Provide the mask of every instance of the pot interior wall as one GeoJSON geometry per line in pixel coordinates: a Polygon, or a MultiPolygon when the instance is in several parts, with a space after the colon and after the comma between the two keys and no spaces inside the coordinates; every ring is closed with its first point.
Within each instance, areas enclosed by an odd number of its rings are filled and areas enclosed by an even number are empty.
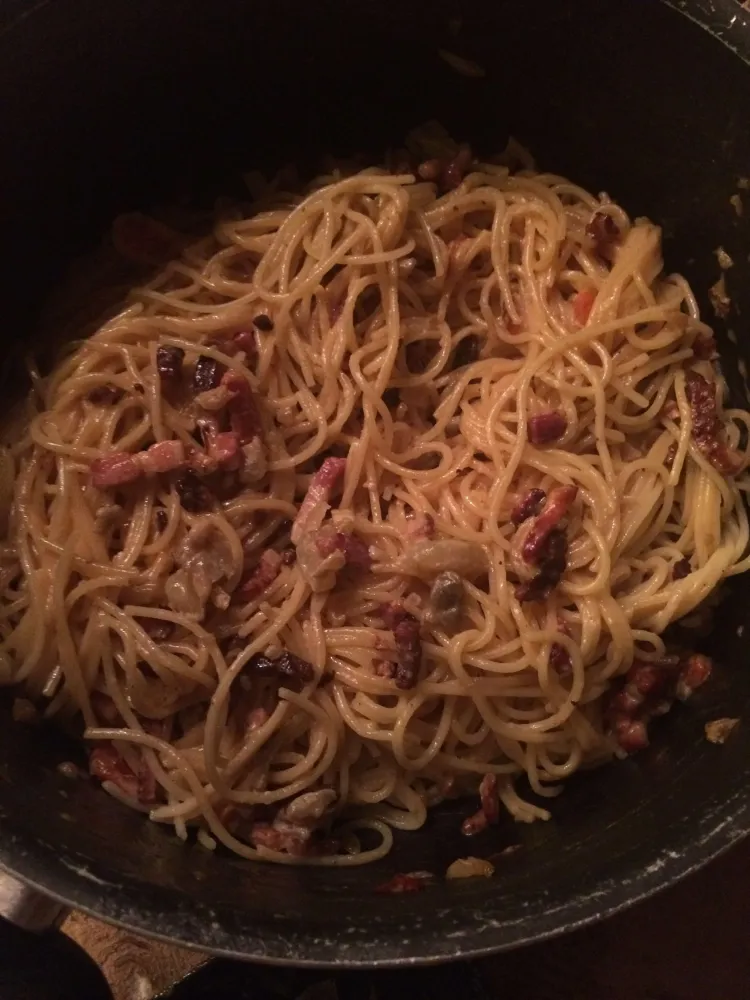
{"type": "MultiPolygon", "coordinates": [[[[706,34],[662,5],[598,0],[476,3],[352,0],[194,3],[146,0],[63,0],[40,7],[0,38],[0,183],[6,264],[2,270],[6,375],[28,347],[38,305],[77,254],[94,244],[118,211],[146,207],[190,191],[196,200],[231,191],[239,170],[295,162],[310,170],[322,153],[378,152],[401,141],[408,128],[433,117],[484,152],[498,151],[511,133],[531,148],[543,168],[566,174],[594,191],[605,189],[635,215],[646,214],[665,227],[667,266],[686,272],[702,298],[719,273],[714,250],[722,244],[737,261],[727,278],[737,306],[732,319],[741,354],[750,354],[741,319],[750,312],[747,224],[728,202],[750,163],[748,68],[706,34]],[[459,76],[437,55],[441,47],[472,59],[487,71],[482,79],[459,76]]],[[[740,834],[750,769],[750,728],[720,750],[701,739],[706,719],[741,715],[750,697],[744,598],[736,586],[720,611],[720,627],[706,644],[722,665],[715,682],[690,705],[664,719],[653,748],[634,759],[573,780],[554,807],[554,822],[521,829],[508,823],[468,844],[456,831],[468,805],[442,811],[419,833],[401,836],[393,856],[374,868],[330,870],[256,866],[177,842],[169,831],[150,825],[87,783],[65,781],[54,766],[76,752],[53,734],[0,722],[0,860],[75,902],[138,928],[259,957],[331,962],[438,957],[509,945],[612,909],[660,884],[740,834]],[[374,895],[372,889],[395,871],[442,870],[458,855],[491,856],[518,842],[523,849],[499,858],[496,879],[438,886],[426,894],[394,898],[374,895]]],[[[742,394],[735,347],[725,340],[725,365],[734,393],[742,394]]]]}

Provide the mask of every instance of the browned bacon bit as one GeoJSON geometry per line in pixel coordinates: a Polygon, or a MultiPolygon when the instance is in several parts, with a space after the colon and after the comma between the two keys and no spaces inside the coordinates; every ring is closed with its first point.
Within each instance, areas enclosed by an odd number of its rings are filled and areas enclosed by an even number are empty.
{"type": "Polygon", "coordinates": [[[567,420],[563,414],[557,411],[551,411],[535,415],[528,419],[528,437],[530,442],[536,446],[547,444],[557,440],[563,436],[567,429],[567,420]]]}
{"type": "Polygon", "coordinates": [[[608,259],[614,245],[620,239],[620,230],[613,218],[609,213],[597,211],[586,226],[586,234],[591,241],[594,249],[598,255],[608,259]]]}
{"type": "Polygon", "coordinates": [[[91,752],[89,760],[89,773],[103,782],[110,782],[127,796],[145,805],[155,804],[157,800],[157,790],[156,781],[147,763],[143,760],[136,775],[112,743],[106,742],[95,747],[91,752]]]}
{"type": "Polygon", "coordinates": [[[118,387],[107,385],[101,385],[90,390],[85,398],[94,405],[101,405],[114,404],[120,401],[123,395],[123,390],[118,387]]]}
{"type": "Polygon", "coordinates": [[[210,509],[213,503],[213,497],[208,489],[194,473],[187,471],[176,480],[175,487],[183,509],[191,513],[199,513],[210,509]]]}
{"type": "MultiPolygon", "coordinates": [[[[549,657],[549,666],[554,669],[560,678],[565,678],[570,676],[572,671],[572,665],[570,655],[566,647],[560,643],[554,642],[551,647],[549,657]]],[[[570,633],[567,623],[564,619],[558,616],[557,621],[558,631],[562,634],[569,637],[570,633]]]]}
{"type": "Polygon", "coordinates": [[[168,524],[168,516],[167,511],[163,508],[158,508],[155,513],[155,524],[158,531],[163,532],[166,528],[168,524]]]}
{"type": "Polygon", "coordinates": [[[274,328],[274,323],[270,316],[263,314],[258,314],[253,319],[253,325],[262,332],[271,332],[274,328]]]}
{"type": "Polygon", "coordinates": [[[175,346],[162,345],[157,348],[156,355],[156,364],[158,373],[162,381],[166,382],[175,383],[179,381],[182,373],[182,369],[185,353],[182,348],[175,346]]]}
{"type": "Polygon", "coordinates": [[[91,482],[94,487],[101,488],[109,488],[133,482],[142,476],[143,470],[133,455],[125,452],[117,452],[100,459],[95,460],[91,465],[91,482]]]}
{"type": "Polygon", "coordinates": [[[410,541],[427,540],[434,538],[435,532],[435,521],[431,514],[419,511],[415,511],[407,518],[408,522],[408,527],[407,532],[410,541]]]}
{"type": "Polygon", "coordinates": [[[577,488],[572,486],[564,486],[551,489],[541,512],[535,519],[529,532],[524,539],[522,550],[525,560],[532,564],[539,563],[544,554],[545,545],[551,535],[565,516],[577,495],[577,488]]]}
{"type": "Polygon", "coordinates": [[[491,773],[483,776],[480,783],[479,792],[482,809],[490,824],[495,824],[499,821],[500,811],[497,776],[491,773]]]}
{"type": "Polygon", "coordinates": [[[461,833],[465,836],[473,836],[484,831],[488,827],[489,823],[488,819],[483,809],[480,809],[474,814],[468,817],[462,822],[461,829],[461,833]]]}
{"type": "Polygon", "coordinates": [[[149,475],[172,471],[183,466],[185,461],[184,446],[181,441],[165,441],[153,445],[147,449],[134,455],[124,452],[115,452],[93,462],[90,468],[92,485],[99,488],[109,488],[133,482],[145,475],[149,475]]]}
{"type": "Polygon", "coordinates": [[[300,657],[288,651],[283,651],[274,661],[275,670],[282,682],[303,685],[314,680],[315,672],[312,664],[300,657]]]}
{"type": "Polygon", "coordinates": [[[307,532],[317,530],[322,524],[328,509],[328,501],[332,489],[343,476],[346,468],[346,458],[327,457],[313,477],[292,526],[291,535],[292,541],[296,546],[307,532]]]}
{"type": "Polygon", "coordinates": [[[196,362],[193,379],[193,387],[196,392],[204,392],[218,387],[226,370],[224,364],[217,360],[207,355],[200,355],[196,362]]]}
{"type": "Polygon", "coordinates": [[[244,352],[247,359],[253,358],[256,353],[256,345],[255,336],[252,331],[238,331],[232,338],[232,343],[233,347],[244,352]]]}
{"type": "Polygon", "coordinates": [[[511,544],[510,561],[511,568],[522,581],[517,587],[515,593],[519,601],[537,601],[546,599],[557,585],[565,570],[567,563],[568,541],[565,529],[558,526],[565,516],[577,493],[577,487],[565,486],[551,490],[540,513],[522,523],[511,544]],[[538,571],[534,576],[533,567],[538,567],[538,571]]]}
{"type": "Polygon", "coordinates": [[[693,352],[696,359],[703,360],[714,360],[718,355],[715,337],[711,334],[701,333],[695,339],[693,343],[693,352]]]}
{"type": "Polygon", "coordinates": [[[310,832],[299,830],[293,832],[286,830],[280,830],[270,823],[259,823],[254,823],[249,833],[249,838],[253,846],[265,848],[274,851],[289,854],[295,856],[303,856],[307,853],[308,843],[310,832]]]}
{"type": "Polygon", "coordinates": [[[522,602],[545,600],[556,587],[564,572],[567,564],[568,541],[564,530],[554,528],[547,536],[539,552],[537,563],[540,571],[530,580],[519,584],[515,591],[517,599],[522,602]]]}
{"type": "Polygon", "coordinates": [[[692,435],[699,449],[710,463],[720,472],[725,475],[732,475],[739,471],[742,464],[740,456],[729,448],[721,439],[723,427],[717,413],[714,385],[698,373],[690,372],[686,378],[686,392],[691,409],[692,421],[692,435]]]}
{"type": "Polygon", "coordinates": [[[396,646],[397,662],[395,677],[396,686],[403,690],[411,689],[417,682],[421,665],[422,651],[420,635],[420,625],[417,619],[398,604],[393,603],[381,609],[381,615],[388,628],[393,632],[396,646]]]}
{"type": "Polygon", "coordinates": [[[634,753],[647,747],[649,743],[646,723],[642,720],[633,718],[627,715],[622,715],[616,719],[613,725],[613,732],[622,750],[629,754],[634,753]]]}
{"type": "Polygon", "coordinates": [[[665,656],[655,662],[635,661],[618,688],[611,694],[607,714],[610,730],[621,748],[627,753],[633,753],[648,745],[648,725],[653,718],[668,712],[675,698],[685,700],[710,677],[712,665],[708,658],[699,654],[693,654],[682,660],[676,655],[665,656]]]}
{"type": "Polygon", "coordinates": [[[227,471],[234,471],[240,468],[243,459],[239,436],[234,430],[210,435],[207,440],[207,449],[209,459],[216,462],[218,466],[227,471]]]}
{"type": "Polygon", "coordinates": [[[685,701],[692,695],[694,691],[707,681],[712,671],[713,665],[711,659],[701,654],[691,654],[681,667],[676,685],[675,694],[680,701],[685,701]]]}
{"type": "Polygon", "coordinates": [[[262,425],[257,402],[251,387],[245,378],[236,372],[229,371],[222,376],[221,384],[227,388],[233,395],[227,405],[232,430],[237,433],[242,445],[262,436],[262,425]]]}
{"type": "Polygon", "coordinates": [[[487,774],[482,778],[479,788],[481,807],[479,811],[462,822],[461,832],[468,837],[483,831],[490,825],[494,825],[499,821],[500,809],[497,780],[497,776],[493,774],[487,774]]]}
{"type": "Polygon", "coordinates": [[[314,679],[315,673],[313,666],[309,662],[289,651],[284,651],[276,657],[272,658],[265,654],[257,654],[248,661],[247,667],[248,673],[272,678],[287,686],[294,686],[300,688],[314,679]]]}
{"type": "Polygon", "coordinates": [[[144,451],[139,453],[136,457],[145,474],[150,475],[174,471],[182,467],[185,462],[185,448],[181,440],[159,442],[151,446],[144,451]]]}
{"type": "Polygon", "coordinates": [[[530,490],[521,498],[516,503],[511,513],[511,522],[517,526],[533,516],[539,514],[546,500],[546,495],[543,490],[536,488],[530,490]]]}
{"type": "Polygon", "coordinates": [[[675,563],[672,570],[672,580],[681,580],[688,576],[691,572],[691,566],[690,562],[687,558],[683,558],[675,563]]]}
{"type": "Polygon", "coordinates": [[[319,553],[324,558],[336,551],[343,552],[347,566],[366,571],[371,568],[372,560],[367,544],[356,534],[345,532],[319,532],[316,536],[315,543],[319,553]]]}
{"type": "Polygon", "coordinates": [[[257,599],[274,581],[279,574],[283,561],[282,557],[275,549],[266,549],[261,555],[257,565],[246,580],[242,582],[235,593],[239,599],[246,602],[257,599]]]}
{"type": "Polygon", "coordinates": [[[411,873],[407,874],[397,874],[388,881],[377,886],[375,892],[383,894],[398,894],[418,892],[424,889],[428,886],[431,877],[426,873],[411,873]]]}

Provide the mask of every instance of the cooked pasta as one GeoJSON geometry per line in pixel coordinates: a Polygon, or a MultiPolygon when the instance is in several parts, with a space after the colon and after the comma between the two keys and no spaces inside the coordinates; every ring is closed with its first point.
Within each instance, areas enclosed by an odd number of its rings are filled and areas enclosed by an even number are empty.
{"type": "Polygon", "coordinates": [[[322,176],[301,196],[268,188],[254,206],[225,207],[211,234],[193,241],[140,215],[117,220],[114,243],[151,261],[171,257],[156,276],[134,288],[125,307],[33,384],[31,419],[5,455],[7,480],[15,483],[0,560],[0,680],[23,687],[50,718],[82,719],[92,771],[113,795],[186,837],[193,828],[204,846],[284,863],[359,864],[384,856],[395,829],[416,830],[441,799],[481,792],[481,809],[463,824],[468,834],[496,821],[500,804],[523,823],[550,815],[542,805],[571,773],[644,745],[648,720],[706,679],[707,661],[671,654],[661,636],[670,624],[692,613],[726,578],[749,568],[747,516],[742,498],[750,413],[724,407],[725,387],[713,359],[713,338],[684,277],[663,274],[659,228],[559,176],[483,161],[449,144],[400,167],[322,176]]]}

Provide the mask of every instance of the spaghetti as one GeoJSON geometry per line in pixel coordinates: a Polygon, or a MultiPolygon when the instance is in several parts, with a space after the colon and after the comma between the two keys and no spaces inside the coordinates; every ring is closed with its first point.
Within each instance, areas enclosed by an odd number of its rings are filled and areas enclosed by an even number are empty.
{"type": "Polygon", "coordinates": [[[468,834],[497,819],[498,801],[520,822],[549,816],[541,805],[569,774],[639,745],[649,713],[702,680],[706,671],[670,658],[660,634],[694,610],[727,578],[749,568],[747,515],[741,498],[750,413],[723,407],[724,384],[711,358],[713,340],[684,278],[662,274],[659,228],[557,176],[477,161],[462,147],[414,165],[324,176],[302,197],[267,190],[262,205],[226,211],[209,236],[192,242],[141,216],[118,221],[115,241],[174,258],[46,378],[35,378],[32,418],[4,456],[14,489],[0,561],[0,680],[21,685],[53,716],[82,718],[93,771],[115,797],[205,844],[283,863],[359,864],[385,855],[394,829],[417,830],[433,803],[481,788],[482,810],[464,825],[468,834]],[[514,787],[526,775],[536,801],[524,800],[514,787]]]}

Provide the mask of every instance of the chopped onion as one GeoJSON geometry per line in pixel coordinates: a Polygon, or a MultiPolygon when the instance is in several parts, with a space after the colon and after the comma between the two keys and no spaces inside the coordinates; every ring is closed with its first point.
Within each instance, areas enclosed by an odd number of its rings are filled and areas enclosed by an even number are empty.
{"type": "Polygon", "coordinates": [[[478,877],[491,877],[494,873],[495,869],[491,862],[474,857],[469,857],[458,859],[451,864],[446,872],[446,879],[452,879],[478,877]]]}

